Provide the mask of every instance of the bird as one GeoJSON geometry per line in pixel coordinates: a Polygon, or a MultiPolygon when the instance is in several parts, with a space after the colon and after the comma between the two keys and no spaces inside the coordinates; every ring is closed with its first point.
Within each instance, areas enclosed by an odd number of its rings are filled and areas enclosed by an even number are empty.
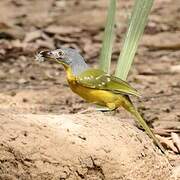
{"type": "Polygon", "coordinates": [[[165,149],[156,137],[152,130],[149,127],[136,108],[130,99],[130,95],[139,97],[140,95],[136,89],[135,89],[125,81],[119,78],[109,74],[99,69],[94,69],[88,66],[84,59],[76,49],[63,47],[58,49],[52,50],[48,50],[40,51],[36,56],[36,60],[40,61],[51,60],[55,61],[63,65],[66,72],[67,77],[67,81],[72,91],[87,101],[87,102],[95,104],[108,109],[109,111],[113,111],[121,106],[134,116],[134,117],[137,122],[153,140],[154,142],[164,154],[165,153],[165,149]]]}

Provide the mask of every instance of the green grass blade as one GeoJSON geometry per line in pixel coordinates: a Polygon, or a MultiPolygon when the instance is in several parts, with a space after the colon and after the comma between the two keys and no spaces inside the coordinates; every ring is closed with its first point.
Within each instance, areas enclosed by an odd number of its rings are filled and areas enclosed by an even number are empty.
{"type": "Polygon", "coordinates": [[[101,51],[100,56],[99,68],[103,70],[104,71],[109,73],[110,69],[111,59],[113,43],[114,38],[115,34],[114,29],[115,22],[116,4],[116,0],[110,0],[110,4],[108,9],[108,13],[106,23],[104,35],[103,40],[102,47],[101,51]]]}
{"type": "Polygon", "coordinates": [[[142,35],[147,21],[148,15],[150,12],[151,8],[153,4],[153,0],[136,0],[132,12],[129,24],[128,30],[127,30],[124,42],[121,53],[119,57],[115,75],[120,78],[124,80],[126,80],[128,74],[132,63],[136,52],[137,50],[139,40],[142,35]]]}

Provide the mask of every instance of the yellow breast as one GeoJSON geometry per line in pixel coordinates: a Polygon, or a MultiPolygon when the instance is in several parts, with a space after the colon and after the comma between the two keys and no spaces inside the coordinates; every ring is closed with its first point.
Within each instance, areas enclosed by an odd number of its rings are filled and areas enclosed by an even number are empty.
{"type": "Polygon", "coordinates": [[[95,89],[83,86],[83,85],[77,83],[76,79],[73,75],[70,68],[66,68],[67,78],[69,85],[73,92],[77,94],[87,101],[93,103],[103,106],[106,106],[111,108],[110,106],[112,106],[112,110],[113,109],[118,107],[122,104],[122,100],[119,95],[113,93],[109,91],[95,89]]]}

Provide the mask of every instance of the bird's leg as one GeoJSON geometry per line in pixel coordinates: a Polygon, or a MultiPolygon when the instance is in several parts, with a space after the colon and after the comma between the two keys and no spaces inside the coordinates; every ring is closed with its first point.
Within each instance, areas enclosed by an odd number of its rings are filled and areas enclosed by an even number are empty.
{"type": "Polygon", "coordinates": [[[112,110],[108,108],[110,107],[101,106],[99,105],[96,105],[96,110],[99,111],[104,112],[108,112],[112,110]]]}
{"type": "MultiPolygon", "coordinates": [[[[80,114],[84,114],[92,112],[105,112],[110,111],[109,108],[103,106],[97,105],[93,107],[89,107],[85,110],[79,112],[80,114]]],[[[95,102],[94,104],[96,104],[95,102]]]]}
{"type": "Polygon", "coordinates": [[[96,108],[92,107],[89,107],[86,109],[78,112],[78,114],[85,114],[93,112],[96,112],[96,108]]]}
{"type": "Polygon", "coordinates": [[[116,109],[103,106],[97,105],[95,107],[91,107],[85,110],[79,112],[80,114],[84,114],[92,112],[97,112],[110,113],[112,116],[112,112],[114,116],[115,110],[116,109]]]}
{"type": "Polygon", "coordinates": [[[115,115],[116,112],[114,108],[111,109],[108,107],[97,105],[96,106],[96,111],[99,111],[105,114],[106,115],[112,116],[115,115]]]}

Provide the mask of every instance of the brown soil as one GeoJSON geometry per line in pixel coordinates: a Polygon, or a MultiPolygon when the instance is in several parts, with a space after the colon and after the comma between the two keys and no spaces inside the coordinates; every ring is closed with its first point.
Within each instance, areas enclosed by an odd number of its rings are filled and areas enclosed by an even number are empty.
{"type": "MultiPolygon", "coordinates": [[[[61,46],[65,46],[78,48],[91,66],[96,68],[100,48],[107,6],[107,1],[103,0],[96,1],[90,0],[77,0],[65,1],[47,0],[45,4],[43,0],[22,0],[18,1],[10,0],[0,0],[0,86],[1,90],[0,95],[0,179],[104,179],[170,179],[171,174],[180,178],[180,159],[178,149],[173,143],[172,133],[179,134],[180,130],[180,57],[180,33],[179,12],[180,2],[171,0],[156,0],[145,33],[143,37],[131,71],[128,80],[142,95],[141,100],[133,100],[149,124],[159,136],[169,154],[169,163],[153,145],[145,133],[135,127],[130,115],[120,109],[115,117],[104,115],[100,113],[77,114],[77,112],[87,109],[90,105],[71,92],[67,85],[63,69],[57,64],[49,62],[39,64],[34,61],[34,55],[38,50],[46,48],[57,48],[61,46]]],[[[127,0],[120,0],[118,8],[117,38],[114,49],[112,71],[113,73],[126,26],[126,21],[133,1],[127,0]]]]}
{"type": "Polygon", "coordinates": [[[73,116],[69,115],[45,115],[21,114],[9,116],[5,114],[1,114],[1,124],[0,133],[2,134],[0,142],[0,151],[1,173],[0,178],[2,179],[6,178],[29,179],[91,179],[97,180],[104,179],[149,179],[153,178],[161,180],[171,179],[171,167],[165,156],[161,154],[157,148],[153,146],[149,138],[141,131],[124,121],[121,121],[117,118],[96,113],[87,115],[77,114],[73,116]]]}

